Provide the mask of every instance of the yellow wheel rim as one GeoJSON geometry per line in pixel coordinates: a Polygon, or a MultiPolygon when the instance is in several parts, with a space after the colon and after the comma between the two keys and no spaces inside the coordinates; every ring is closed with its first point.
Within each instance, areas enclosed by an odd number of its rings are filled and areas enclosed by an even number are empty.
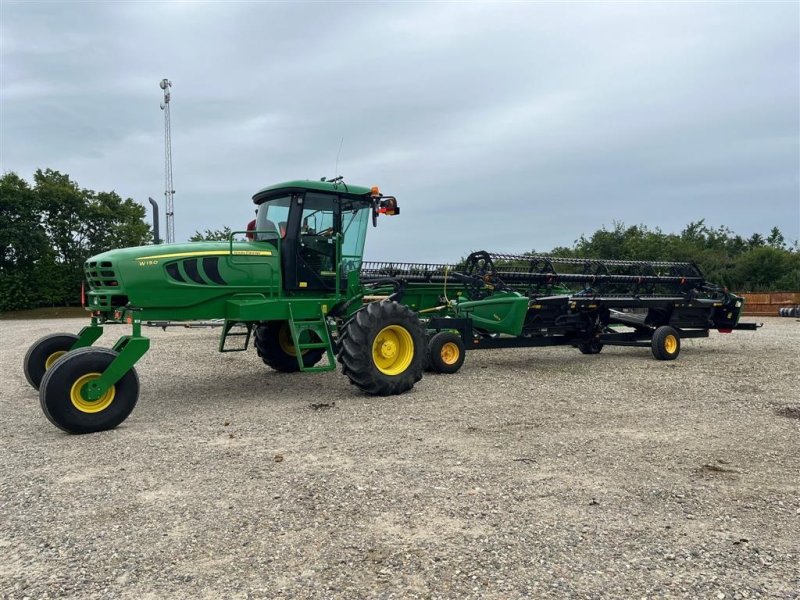
{"type": "Polygon", "coordinates": [[[677,351],[678,343],[676,336],[671,334],[665,337],[664,343],[664,347],[667,353],[673,354],[677,351]]]}
{"type": "Polygon", "coordinates": [[[375,338],[372,347],[373,362],[380,372],[392,376],[403,373],[412,362],[414,354],[414,343],[411,335],[404,327],[397,325],[389,325],[381,330],[375,338]]]}
{"type": "Polygon", "coordinates": [[[448,365],[454,365],[458,360],[460,355],[460,351],[458,347],[455,343],[451,342],[446,342],[442,347],[440,351],[440,356],[443,362],[448,365]]]}
{"type": "Polygon", "coordinates": [[[82,412],[91,414],[100,412],[106,409],[113,402],[115,395],[115,386],[111,386],[98,400],[89,400],[86,398],[84,388],[87,383],[100,378],[101,373],[88,373],[78,378],[73,384],[70,390],[70,399],[74,407],[82,412]]]}
{"type": "MultiPolygon", "coordinates": [[[[290,330],[288,324],[284,323],[278,333],[278,341],[281,348],[287,355],[296,356],[296,349],[292,340],[290,330]]],[[[307,349],[301,352],[301,355],[305,356],[308,351],[307,349]]]]}
{"type": "Polygon", "coordinates": [[[56,351],[50,354],[47,358],[45,362],[45,370],[50,369],[53,364],[62,356],[68,351],[56,351]]]}
{"type": "Polygon", "coordinates": [[[284,353],[292,356],[296,356],[296,349],[292,341],[288,324],[284,323],[278,333],[278,341],[280,346],[284,353]]]}

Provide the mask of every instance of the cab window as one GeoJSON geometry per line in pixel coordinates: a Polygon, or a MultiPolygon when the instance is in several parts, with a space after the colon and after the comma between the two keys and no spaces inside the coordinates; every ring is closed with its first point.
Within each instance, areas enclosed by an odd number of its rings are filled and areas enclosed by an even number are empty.
{"type": "Polygon", "coordinates": [[[256,221],[256,231],[255,240],[272,240],[285,237],[291,201],[290,195],[269,200],[261,204],[258,209],[256,221]]]}

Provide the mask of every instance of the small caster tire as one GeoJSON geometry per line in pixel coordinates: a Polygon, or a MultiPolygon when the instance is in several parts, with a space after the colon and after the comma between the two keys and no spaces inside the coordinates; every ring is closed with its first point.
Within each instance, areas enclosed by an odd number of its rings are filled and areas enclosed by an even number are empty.
{"type": "Polygon", "coordinates": [[[72,348],[75,342],[79,339],[77,335],[65,333],[58,333],[45,336],[39,339],[30,346],[24,358],[23,369],[26,379],[33,388],[39,390],[45,372],[49,369],[72,348]]]}
{"type": "Polygon", "coordinates": [[[139,382],[137,372],[133,367],[116,383],[97,400],[89,400],[84,392],[86,384],[99,377],[119,354],[111,349],[87,347],[75,350],[59,360],[44,374],[39,391],[40,404],[45,416],[57,427],[68,433],[79,434],[98,432],[115,428],[127,418],[135,407],[139,393],[139,382]]]}
{"type": "Polygon", "coordinates": [[[654,357],[659,360],[673,360],[677,358],[680,352],[681,344],[680,335],[675,328],[668,326],[661,326],[656,329],[651,340],[651,348],[654,357]]]}
{"type": "Polygon", "coordinates": [[[463,364],[465,359],[465,347],[462,339],[459,334],[451,332],[439,332],[432,336],[427,347],[427,360],[431,370],[435,372],[446,374],[452,374],[457,372],[463,364]]]}
{"type": "Polygon", "coordinates": [[[598,354],[603,350],[604,345],[597,340],[593,340],[586,342],[582,342],[577,346],[580,352],[587,355],[594,354],[598,354]]]}

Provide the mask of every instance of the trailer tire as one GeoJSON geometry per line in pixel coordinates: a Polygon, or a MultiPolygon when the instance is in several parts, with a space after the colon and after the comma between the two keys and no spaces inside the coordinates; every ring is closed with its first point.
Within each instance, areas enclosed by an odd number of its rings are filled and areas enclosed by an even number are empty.
{"type": "Polygon", "coordinates": [[[466,350],[462,339],[459,334],[447,331],[443,331],[432,336],[427,346],[427,359],[430,365],[432,371],[445,374],[452,374],[457,372],[464,363],[466,350]]]}
{"type": "MultiPolygon", "coordinates": [[[[288,321],[271,321],[259,326],[255,330],[254,343],[258,355],[266,365],[277,371],[287,373],[300,371],[291,337],[288,321]]],[[[325,349],[313,348],[303,352],[303,363],[306,368],[312,367],[320,361],[325,353],[325,349]]]]}
{"type": "Polygon", "coordinates": [[[78,339],[77,335],[66,333],[59,333],[45,336],[39,339],[30,346],[24,358],[23,369],[26,379],[33,388],[38,390],[46,371],[54,365],[57,360],[67,353],[78,339]]]}
{"type": "Polygon", "coordinates": [[[400,394],[409,390],[422,378],[425,349],[425,331],[416,313],[406,306],[390,300],[369,303],[354,315],[344,326],[339,342],[338,359],[351,383],[367,394],[383,396],[400,394]]]}
{"type": "Polygon", "coordinates": [[[426,372],[436,372],[431,364],[429,353],[427,350],[429,348],[430,342],[434,334],[433,332],[426,332],[425,336],[425,345],[426,351],[423,356],[423,370],[426,372]]]}
{"type": "Polygon", "coordinates": [[[679,334],[677,330],[670,326],[661,326],[656,329],[652,337],[651,344],[652,353],[655,358],[659,360],[673,360],[677,358],[680,352],[681,343],[679,334]]]}
{"type": "Polygon", "coordinates": [[[100,376],[119,354],[111,349],[87,347],[75,350],[57,361],[45,374],[39,391],[40,405],[48,420],[63,431],[73,434],[84,434],[113,429],[123,422],[130,414],[136,405],[139,394],[139,382],[136,370],[132,368],[98,400],[90,401],[84,398],[81,392],[85,384],[100,376]]]}
{"type": "Polygon", "coordinates": [[[598,354],[603,350],[604,345],[597,340],[588,341],[582,342],[577,346],[580,352],[589,355],[598,354]]]}

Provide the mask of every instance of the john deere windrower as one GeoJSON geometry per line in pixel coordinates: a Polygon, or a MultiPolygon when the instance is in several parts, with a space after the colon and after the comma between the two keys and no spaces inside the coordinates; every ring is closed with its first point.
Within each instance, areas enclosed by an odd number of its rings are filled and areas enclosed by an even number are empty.
{"type": "Polygon", "coordinates": [[[116,427],[132,412],[140,392],[135,364],[149,348],[149,339],[142,335],[142,324],[218,320],[221,325],[220,352],[247,350],[251,337],[262,361],[279,372],[334,370],[336,353],[345,375],[361,390],[374,395],[398,394],[410,389],[422,377],[425,328],[415,312],[391,297],[363,306],[362,299],[369,290],[361,283],[359,275],[368,223],[376,224],[378,216],[399,214],[396,199],[371,188],[348,185],[339,179],[331,181],[295,181],[267,187],[252,196],[258,210],[255,222],[247,231],[235,232],[227,242],[204,242],[136,247],[110,251],[93,257],[84,264],[89,289],[86,306],[92,321],[76,335],[67,333],[46,336],[33,344],[24,359],[24,372],[31,385],[39,390],[41,408],[51,423],[70,433],[87,433],[116,427]],[[111,349],[92,346],[109,324],[129,324],[132,334],[121,336],[111,349]],[[247,241],[233,241],[235,234],[246,234],[247,241]]]}
{"type": "Polygon", "coordinates": [[[31,385],[39,390],[41,409],[55,426],[75,434],[114,428],[127,418],[137,402],[140,387],[134,365],[150,347],[142,325],[205,324],[220,325],[220,352],[245,351],[251,341],[265,364],[281,372],[334,370],[337,356],[343,372],[358,389],[373,395],[400,394],[412,388],[426,370],[453,374],[462,367],[467,349],[564,345],[576,347],[584,354],[598,354],[605,345],[648,346],[659,361],[676,359],[682,338],[708,337],[710,330],[754,329],[756,325],[738,323],[744,300],[706,281],[699,269],[691,263],[612,261],[476,252],[457,265],[361,262],[369,221],[376,225],[378,216],[399,214],[397,200],[372,188],[347,185],[339,178],[331,181],[296,181],[267,187],[253,196],[257,217],[244,232],[234,232],[227,242],[204,242],[136,247],[111,251],[90,258],[85,265],[91,323],[76,334],[48,335],[33,344],[25,357],[24,372],[31,385]],[[129,324],[132,334],[121,336],[111,349],[94,347],[106,324],[129,324]],[[236,234],[244,234],[247,241],[235,241],[236,234]]]}

